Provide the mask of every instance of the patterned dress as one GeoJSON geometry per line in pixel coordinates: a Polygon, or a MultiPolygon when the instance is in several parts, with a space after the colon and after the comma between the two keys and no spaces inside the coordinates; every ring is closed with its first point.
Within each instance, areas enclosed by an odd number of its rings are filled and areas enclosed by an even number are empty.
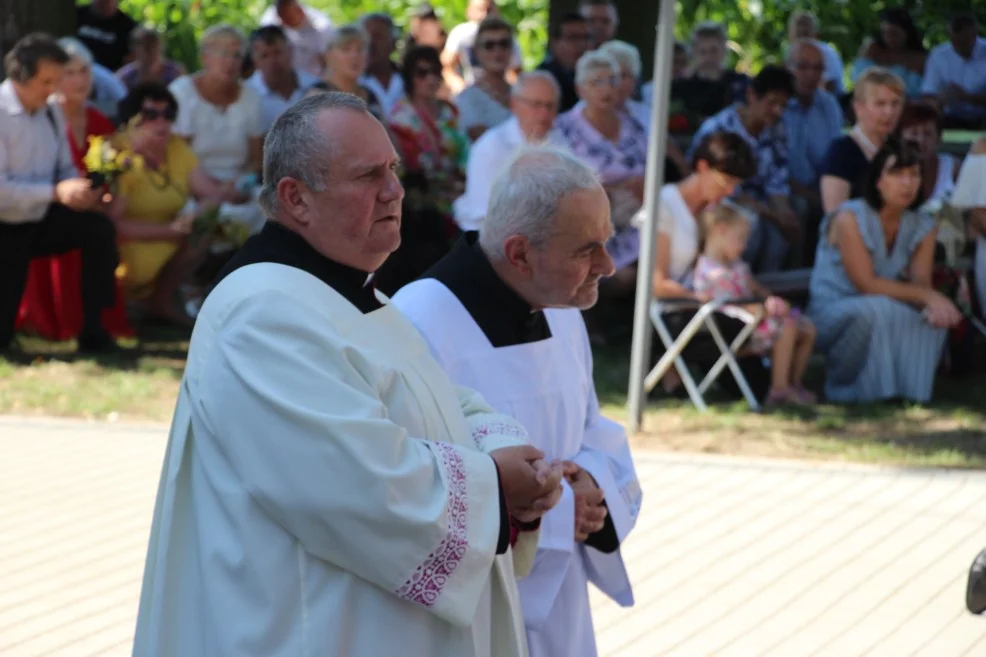
{"type": "MultiPolygon", "coordinates": [[[[826,356],[826,376],[825,393],[828,400],[847,403],[861,403],[900,398],[926,403],[930,398],[947,331],[932,327],[914,307],[885,296],[860,294],[847,276],[838,247],[830,243],[827,237],[830,217],[821,226],[815,266],[811,277],[809,314],[817,328],[817,348],[826,356]]],[[[914,212],[905,212],[894,244],[888,248],[879,216],[864,200],[846,201],[840,209],[853,213],[878,277],[896,280],[905,277],[914,253],[920,243],[935,226],[931,217],[914,212]]]]}
{"type": "MultiPolygon", "coordinates": [[[[645,174],[646,164],[647,135],[643,126],[628,117],[621,120],[620,134],[617,142],[609,141],[593,127],[584,116],[582,106],[577,106],[556,119],[555,128],[572,152],[598,173],[603,186],[616,185],[645,174]]],[[[639,255],[639,232],[633,225],[617,226],[617,232],[606,246],[618,270],[637,262],[639,255]]]]}
{"type": "MultiPolygon", "coordinates": [[[[724,264],[704,255],[699,257],[693,275],[693,289],[697,294],[708,295],[717,300],[730,301],[755,297],[752,287],[753,277],[748,265],[741,260],[731,264],[724,264]]],[[[783,317],[766,317],[761,322],[751,336],[749,346],[755,351],[762,354],[769,351],[778,337],[783,324],[783,317]]],[[[726,307],[722,309],[724,314],[742,319],[748,316],[745,311],[726,307]]],[[[792,316],[797,316],[797,311],[792,309],[792,316]]]]}
{"type": "Polygon", "coordinates": [[[421,175],[428,188],[428,201],[451,221],[453,201],[461,194],[468,154],[468,138],[459,128],[457,111],[453,105],[443,102],[438,120],[434,119],[418,109],[405,97],[394,106],[389,119],[391,129],[398,143],[406,175],[421,175]]]}

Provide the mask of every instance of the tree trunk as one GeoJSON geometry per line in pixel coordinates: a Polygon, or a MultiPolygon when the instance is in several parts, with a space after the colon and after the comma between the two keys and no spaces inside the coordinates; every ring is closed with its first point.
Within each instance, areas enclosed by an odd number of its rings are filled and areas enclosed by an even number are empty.
{"type": "MultiPolygon", "coordinates": [[[[660,2],[673,0],[616,0],[615,4],[619,13],[620,19],[617,38],[634,45],[640,50],[642,65],[641,77],[644,82],[652,79],[653,58],[656,35],[656,26],[659,13],[660,2]]],[[[579,0],[550,0],[550,21],[552,25],[564,13],[578,10],[579,0]]]]}
{"type": "MultiPolygon", "coordinates": [[[[55,37],[60,37],[74,34],[76,17],[75,0],[0,0],[0,56],[4,55],[20,38],[32,32],[46,32],[55,37]]],[[[4,75],[0,69],[0,79],[4,75]]]]}

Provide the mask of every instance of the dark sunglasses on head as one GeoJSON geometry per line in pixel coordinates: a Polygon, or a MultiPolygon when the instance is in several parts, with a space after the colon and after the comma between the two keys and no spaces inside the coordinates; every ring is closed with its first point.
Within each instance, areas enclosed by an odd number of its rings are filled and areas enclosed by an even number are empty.
{"type": "Polygon", "coordinates": [[[176,118],[176,111],[172,108],[161,109],[151,108],[143,108],[140,113],[143,121],[154,121],[160,119],[164,119],[168,121],[174,121],[176,118]]]}
{"type": "Polygon", "coordinates": [[[441,70],[433,67],[422,67],[415,70],[415,76],[422,79],[431,76],[441,77],[441,70]]]}
{"type": "Polygon", "coordinates": [[[513,43],[512,39],[508,37],[503,39],[486,41],[480,44],[480,48],[487,51],[491,51],[498,48],[505,50],[512,48],[513,43]]]}

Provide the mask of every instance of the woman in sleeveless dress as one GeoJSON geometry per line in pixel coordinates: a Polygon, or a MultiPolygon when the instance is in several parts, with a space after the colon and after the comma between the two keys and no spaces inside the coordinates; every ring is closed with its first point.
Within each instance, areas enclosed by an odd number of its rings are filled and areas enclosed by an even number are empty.
{"type": "Polygon", "coordinates": [[[836,213],[823,221],[810,287],[811,297],[808,313],[817,326],[817,349],[826,355],[825,395],[830,402],[861,403],[898,399],[929,402],[948,329],[961,321],[961,314],[951,301],[932,287],[936,231],[933,219],[914,210],[921,186],[920,154],[915,146],[890,138],[872,160],[869,181],[864,185],[862,198],[845,202],[836,213]]]}

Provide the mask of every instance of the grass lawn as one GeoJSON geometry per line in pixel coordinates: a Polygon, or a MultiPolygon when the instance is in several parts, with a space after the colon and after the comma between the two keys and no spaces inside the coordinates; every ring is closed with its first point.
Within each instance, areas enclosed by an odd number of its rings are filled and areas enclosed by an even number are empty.
{"type": "MultiPolygon", "coordinates": [[[[940,467],[969,467],[986,469],[986,374],[962,379],[943,379],[936,390],[936,400],[930,407],[887,405],[849,407],[821,404],[812,409],[753,414],[743,404],[724,401],[714,404],[708,414],[697,413],[687,401],[663,398],[659,393],[652,394],[641,434],[633,439],[639,445],[658,450],[796,458],[805,458],[940,467]]],[[[22,353],[0,361],[0,414],[66,416],[97,420],[169,422],[188,347],[188,333],[158,328],[147,332],[133,353],[97,359],[75,358],[73,343],[52,343],[21,337],[22,353]]],[[[598,349],[596,356],[596,383],[605,414],[624,421],[629,347],[598,349]]],[[[820,388],[821,373],[815,369],[808,382],[820,388]]]]}
{"type": "MultiPolygon", "coordinates": [[[[790,408],[757,415],[748,411],[745,402],[735,402],[709,395],[710,411],[704,414],[696,411],[689,401],[670,398],[655,390],[650,396],[640,435],[635,437],[636,444],[656,450],[773,457],[836,460],[913,466],[986,468],[986,369],[979,367],[977,376],[939,379],[933,403],[928,406],[893,404],[846,406],[822,403],[810,409],[790,408]]],[[[596,350],[595,379],[604,414],[621,421],[626,419],[625,395],[628,378],[628,348],[596,350]]],[[[822,370],[814,365],[809,371],[806,383],[816,392],[822,388],[822,370]]]]}

